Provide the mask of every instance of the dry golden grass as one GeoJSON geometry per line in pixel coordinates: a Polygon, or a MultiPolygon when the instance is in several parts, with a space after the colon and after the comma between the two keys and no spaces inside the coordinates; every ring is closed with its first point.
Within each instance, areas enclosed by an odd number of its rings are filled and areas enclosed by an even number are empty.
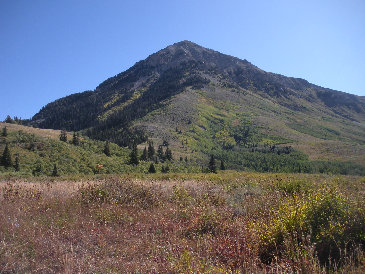
{"type": "MultiPolygon", "coordinates": [[[[14,124],[0,122],[0,128],[2,128],[6,126],[9,130],[13,131],[17,131],[21,130],[25,132],[30,134],[34,134],[37,136],[45,138],[55,139],[59,139],[60,134],[61,132],[60,130],[46,129],[35,128],[31,127],[14,124]]],[[[72,138],[72,134],[68,132],[68,139],[72,138]]]]}
{"type": "MultiPolygon", "coordinates": [[[[13,180],[0,180],[0,192],[5,188],[10,186],[14,188],[23,190],[36,191],[42,193],[42,198],[50,199],[55,198],[63,197],[64,198],[69,198],[79,190],[82,186],[89,185],[95,185],[104,183],[104,180],[82,181],[57,181],[49,182],[45,181],[41,182],[29,181],[22,179],[17,179],[13,180]]],[[[0,200],[4,197],[0,197],[0,200]]]]}

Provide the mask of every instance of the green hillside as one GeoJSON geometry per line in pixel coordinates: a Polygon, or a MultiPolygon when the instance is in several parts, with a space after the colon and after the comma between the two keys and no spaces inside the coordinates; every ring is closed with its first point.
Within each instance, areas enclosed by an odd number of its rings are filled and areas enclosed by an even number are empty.
{"type": "MultiPolygon", "coordinates": [[[[152,161],[140,161],[138,165],[134,165],[130,164],[130,159],[131,149],[122,147],[109,142],[110,156],[107,156],[104,151],[107,142],[92,140],[84,136],[80,136],[78,145],[72,144],[73,135],[68,133],[68,142],[59,141],[61,131],[38,129],[14,124],[0,123],[0,158],[7,144],[11,154],[11,166],[7,167],[2,163],[0,163],[0,173],[7,174],[32,175],[39,176],[46,175],[51,176],[56,164],[58,175],[75,174],[109,174],[135,172],[147,172],[152,161]],[[15,168],[17,156],[19,160],[19,172],[15,168]],[[5,126],[7,130],[7,136],[1,136],[5,126]],[[97,168],[97,165],[102,165],[102,168],[97,168]]],[[[174,163],[167,161],[162,162],[158,161],[155,165],[157,172],[160,172],[162,167],[169,166],[170,171],[190,172],[198,170],[184,162],[177,161],[174,163]]],[[[143,151],[138,151],[139,159],[143,151]]]]}
{"type": "MultiPolygon", "coordinates": [[[[225,117],[228,122],[227,127],[220,129],[221,123],[216,124],[209,114],[209,118],[202,116],[199,125],[194,127],[183,135],[179,128],[175,132],[176,138],[181,140],[181,146],[177,148],[166,143],[145,143],[138,146],[136,154],[137,164],[131,163],[132,149],[121,147],[113,143],[93,140],[81,135],[75,139],[74,135],[68,132],[66,142],[60,140],[61,131],[38,129],[14,124],[0,123],[1,134],[0,141],[1,160],[0,173],[41,176],[43,175],[54,176],[73,174],[110,174],[135,172],[150,173],[150,165],[154,165],[155,172],[209,172],[209,158],[204,155],[207,151],[215,157],[217,171],[222,163],[228,169],[268,172],[326,173],[365,175],[365,168],[361,165],[349,162],[329,161],[311,161],[305,154],[298,151],[289,146],[276,145],[280,140],[259,134],[255,125],[245,122],[252,132],[245,140],[241,134],[228,126],[231,119],[238,117],[225,117]],[[143,150],[151,144],[154,148],[154,154],[149,158],[143,159],[143,150]],[[247,142],[242,148],[232,149],[225,148],[235,142],[247,142]],[[11,163],[6,164],[4,156],[7,149],[10,153],[11,163]],[[223,146],[217,148],[214,144],[214,139],[219,139],[223,146]],[[215,131],[219,133],[213,138],[208,137],[215,131]],[[169,159],[166,155],[168,149],[173,157],[169,159]],[[106,154],[105,148],[108,144],[110,152],[106,154]],[[235,137],[226,137],[231,133],[235,137]],[[5,128],[7,133],[3,137],[5,128]]],[[[241,128],[238,132],[242,132],[241,128]]]]}

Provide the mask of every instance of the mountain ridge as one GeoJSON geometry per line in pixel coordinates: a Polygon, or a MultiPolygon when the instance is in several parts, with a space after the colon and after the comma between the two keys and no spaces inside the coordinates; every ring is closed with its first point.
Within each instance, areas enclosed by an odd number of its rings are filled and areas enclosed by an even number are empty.
{"type": "MultiPolygon", "coordinates": [[[[365,98],[347,93],[320,87],[300,78],[289,77],[265,71],[244,60],[202,47],[192,42],[184,40],[167,47],[138,62],[127,70],[105,80],[92,91],[73,94],[57,100],[47,105],[31,119],[31,124],[37,127],[83,131],[92,138],[113,141],[124,146],[144,142],[149,138],[157,142],[170,141],[182,156],[199,155],[214,153],[214,144],[221,147],[223,153],[230,149],[256,144],[273,143],[288,143],[295,147],[303,149],[303,143],[308,143],[306,152],[313,151],[313,143],[325,141],[327,146],[331,141],[341,142],[336,145],[341,147],[342,143],[351,144],[359,144],[361,153],[365,142],[365,98]],[[235,123],[242,123],[238,126],[243,130],[245,126],[257,130],[255,137],[242,141],[235,127],[235,123]],[[203,150],[195,148],[194,142],[200,141],[207,132],[210,143],[203,150]],[[191,139],[191,143],[182,148],[179,144],[185,139],[191,139]]],[[[355,161],[365,162],[365,158],[358,155],[355,161]]],[[[327,156],[337,149],[333,146],[327,156]]],[[[342,149],[334,157],[341,157],[342,149]]]]}
{"type": "MultiPolygon", "coordinates": [[[[122,81],[140,78],[141,74],[145,77],[144,72],[147,67],[156,69],[159,74],[169,68],[176,67],[179,63],[188,61],[203,62],[208,59],[211,61],[208,66],[222,70],[228,74],[233,74],[232,65],[232,63],[236,63],[241,70],[247,66],[254,78],[265,76],[270,78],[269,80],[280,86],[267,87],[263,86],[254,86],[254,88],[263,90],[271,96],[289,96],[285,92],[285,88],[294,89],[305,91],[306,88],[316,88],[321,90],[320,97],[328,106],[341,105],[339,101],[344,98],[348,101],[352,108],[359,112],[364,112],[364,106],[357,105],[362,101],[361,104],[364,105],[365,101],[362,97],[348,93],[325,88],[311,83],[304,79],[292,77],[288,77],[283,75],[270,72],[266,72],[253,65],[245,59],[244,60],[209,49],[200,46],[190,41],[185,40],[167,47],[149,56],[145,59],[138,62],[129,69],[105,80],[95,88],[94,92],[112,90],[122,81]],[[334,100],[331,101],[325,100],[329,93],[335,92],[334,100]],[[138,70],[138,75],[134,78],[130,75],[135,73],[138,70]],[[261,72],[261,76],[256,74],[261,72]]],[[[248,79],[238,79],[233,75],[234,80],[239,81],[243,88],[250,88],[249,84],[247,83],[248,79]]],[[[235,73],[243,72],[236,70],[235,73]]],[[[37,117],[38,113],[34,116],[37,117]]],[[[311,99],[309,96],[307,99],[311,99]]]]}

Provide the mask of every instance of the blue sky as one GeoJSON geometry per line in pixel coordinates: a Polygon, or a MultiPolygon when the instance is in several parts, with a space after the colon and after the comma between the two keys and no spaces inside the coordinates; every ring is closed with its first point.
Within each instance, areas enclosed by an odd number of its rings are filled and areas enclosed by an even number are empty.
{"type": "Polygon", "coordinates": [[[188,0],[181,1],[167,0],[142,1],[138,0],[64,0],[60,1],[40,0],[0,0],[0,121],[7,115],[30,118],[46,104],[61,97],[77,92],[92,90],[105,79],[125,70],[149,55],[169,45],[182,40],[189,40],[209,48],[244,59],[267,71],[303,78],[318,85],[358,95],[365,96],[365,0],[314,0],[299,1],[293,0],[222,1],[188,0]]]}

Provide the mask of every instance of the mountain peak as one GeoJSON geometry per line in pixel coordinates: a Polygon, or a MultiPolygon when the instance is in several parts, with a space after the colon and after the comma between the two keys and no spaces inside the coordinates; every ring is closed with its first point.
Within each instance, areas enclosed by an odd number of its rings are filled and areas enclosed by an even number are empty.
{"type": "Polygon", "coordinates": [[[180,49],[191,52],[192,51],[203,52],[217,53],[216,51],[206,48],[200,45],[195,43],[188,40],[184,40],[179,42],[178,42],[171,45],[166,48],[167,49],[176,49],[174,50],[180,49]]]}
{"type": "Polygon", "coordinates": [[[177,42],[170,46],[176,45],[177,46],[194,46],[203,47],[195,43],[188,40],[182,40],[184,41],[177,42]]]}
{"type": "Polygon", "coordinates": [[[167,68],[175,67],[182,63],[189,62],[195,62],[203,65],[210,68],[219,68],[221,71],[226,69],[226,68],[238,65],[242,67],[249,66],[252,68],[254,67],[246,60],[242,60],[238,58],[218,52],[214,50],[206,48],[188,40],[184,40],[173,44],[151,55],[145,60],[148,65],[155,67],[159,67],[163,70],[167,68]]]}
{"type": "Polygon", "coordinates": [[[179,57],[179,59],[183,58],[184,59],[193,59],[200,60],[207,56],[208,55],[214,53],[218,53],[214,51],[203,47],[197,44],[187,40],[183,40],[183,41],[178,42],[166,47],[158,52],[152,55],[152,56],[156,55],[159,57],[167,55],[170,55],[174,57],[179,57]],[[205,56],[202,56],[203,52],[205,53],[205,56]]]}

